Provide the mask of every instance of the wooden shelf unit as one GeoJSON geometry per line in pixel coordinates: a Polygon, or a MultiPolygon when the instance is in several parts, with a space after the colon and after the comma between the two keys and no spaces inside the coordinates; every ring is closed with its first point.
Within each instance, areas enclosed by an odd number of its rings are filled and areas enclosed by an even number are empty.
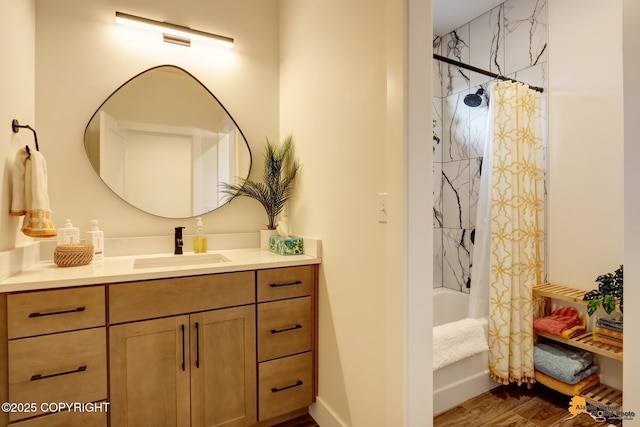
{"type": "MultiPolygon", "coordinates": [[[[584,295],[589,291],[547,283],[543,284],[533,286],[533,293],[534,297],[543,297],[563,301],[587,305],[588,301],[583,300],[584,295]]],[[[620,312],[618,303],[616,305],[615,311],[620,312]]]]}
{"type": "Polygon", "coordinates": [[[546,283],[545,284],[541,284],[533,286],[533,296],[546,297],[564,301],[580,303],[586,304],[587,302],[582,299],[587,292],[579,289],[546,283]]]}
{"type": "Polygon", "coordinates": [[[575,336],[571,338],[567,338],[543,332],[536,332],[536,335],[553,340],[575,347],[613,359],[621,361],[623,360],[623,352],[622,348],[599,342],[593,341],[593,337],[592,332],[588,332],[575,336]]]}
{"type": "Polygon", "coordinates": [[[618,406],[622,409],[622,391],[613,388],[603,384],[601,384],[583,393],[582,396],[586,399],[589,404],[596,406],[618,406]]]}
{"type": "MultiPolygon", "coordinates": [[[[592,332],[588,332],[569,338],[564,337],[543,332],[535,332],[535,335],[559,342],[619,361],[623,361],[623,349],[618,347],[603,343],[594,341],[592,332]]],[[[588,301],[582,300],[587,291],[548,283],[537,285],[533,287],[533,296],[536,298],[545,298],[545,303],[542,307],[545,315],[550,314],[551,308],[551,299],[555,300],[587,305],[588,301]]],[[[603,405],[618,406],[622,407],[622,391],[616,389],[603,384],[601,384],[585,392],[581,395],[586,398],[587,402],[593,405],[603,405]]],[[[619,311],[618,305],[615,311],[619,311]]]]}

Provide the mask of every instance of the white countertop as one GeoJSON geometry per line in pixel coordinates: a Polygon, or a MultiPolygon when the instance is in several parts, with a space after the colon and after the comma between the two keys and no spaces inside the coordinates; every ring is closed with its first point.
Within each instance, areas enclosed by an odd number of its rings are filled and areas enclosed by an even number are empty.
{"type": "MultiPolygon", "coordinates": [[[[296,255],[282,256],[268,251],[256,248],[246,249],[217,250],[208,252],[221,255],[229,260],[225,261],[205,264],[177,266],[165,266],[154,268],[134,268],[134,261],[139,258],[168,257],[178,257],[182,255],[164,254],[107,257],[102,260],[92,261],[89,265],[74,267],[59,267],[51,261],[38,262],[22,271],[0,282],[0,293],[69,287],[75,286],[112,283],[220,273],[315,264],[320,264],[321,258],[307,255],[296,255]]],[[[199,257],[199,254],[185,252],[185,257],[199,257]]]]}

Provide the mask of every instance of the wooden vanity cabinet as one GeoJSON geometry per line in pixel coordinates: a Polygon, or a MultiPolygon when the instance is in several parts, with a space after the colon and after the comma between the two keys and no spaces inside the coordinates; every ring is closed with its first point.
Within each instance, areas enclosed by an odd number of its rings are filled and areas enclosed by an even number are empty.
{"type": "Polygon", "coordinates": [[[129,426],[188,427],[268,427],[303,414],[317,395],[316,348],[316,310],[317,265],[299,266],[46,290],[0,294],[0,400],[11,402],[75,402],[106,403],[108,410],[51,413],[33,412],[0,413],[0,427],[125,427],[129,426]]]}
{"type": "Polygon", "coordinates": [[[173,279],[110,286],[110,319],[120,319],[132,316],[171,315],[161,318],[123,323],[110,327],[110,379],[111,425],[120,427],[133,426],[175,427],[185,426],[202,427],[207,426],[244,427],[256,424],[255,309],[255,281],[253,272],[201,276],[185,279],[182,284],[182,292],[178,298],[166,298],[178,282],[173,279]],[[215,307],[229,303],[224,301],[233,301],[241,306],[196,312],[191,310],[215,307]],[[146,300],[147,308],[133,312],[127,306],[139,300],[146,300]],[[199,294],[202,290],[212,298],[204,298],[199,294]],[[182,310],[187,314],[173,315],[182,310]]]}

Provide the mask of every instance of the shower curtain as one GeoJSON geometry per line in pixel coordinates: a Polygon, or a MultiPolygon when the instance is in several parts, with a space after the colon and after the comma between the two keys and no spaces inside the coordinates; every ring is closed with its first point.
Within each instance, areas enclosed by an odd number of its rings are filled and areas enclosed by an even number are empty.
{"type": "Polygon", "coordinates": [[[519,384],[534,381],[532,324],[533,316],[532,286],[542,281],[544,268],[544,181],[541,94],[520,83],[500,82],[491,84],[491,99],[489,113],[488,139],[483,160],[476,225],[469,317],[489,316],[489,369],[493,379],[504,384],[515,382],[519,384]]]}

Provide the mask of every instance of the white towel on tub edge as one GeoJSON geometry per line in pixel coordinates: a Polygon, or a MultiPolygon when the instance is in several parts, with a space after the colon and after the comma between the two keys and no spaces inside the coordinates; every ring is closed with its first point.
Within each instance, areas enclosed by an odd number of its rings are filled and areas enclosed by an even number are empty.
{"type": "Polygon", "coordinates": [[[457,321],[441,325],[433,328],[433,371],[481,352],[488,351],[487,341],[484,329],[482,323],[477,319],[468,318],[457,321]]]}

